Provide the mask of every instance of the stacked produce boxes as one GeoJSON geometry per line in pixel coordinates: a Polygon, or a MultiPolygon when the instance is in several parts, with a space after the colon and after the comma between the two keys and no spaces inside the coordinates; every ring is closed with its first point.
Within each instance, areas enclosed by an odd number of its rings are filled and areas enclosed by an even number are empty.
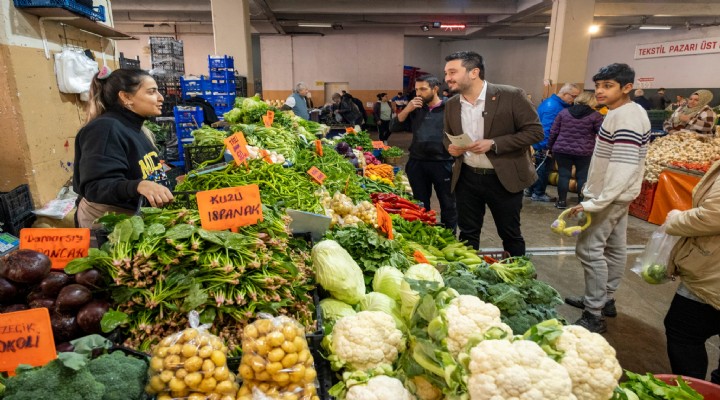
{"type": "Polygon", "coordinates": [[[150,37],[150,42],[151,60],[152,68],[151,72],[158,85],[158,89],[165,98],[163,106],[163,115],[168,116],[172,114],[174,106],[178,104],[180,100],[180,77],[185,74],[183,42],[170,37],[150,37]]]}
{"type": "Polygon", "coordinates": [[[203,125],[204,117],[202,108],[195,106],[175,106],[173,111],[175,119],[176,132],[178,143],[178,157],[179,161],[184,161],[184,146],[193,141],[192,131],[203,125]]]}
{"type": "Polygon", "coordinates": [[[208,64],[211,95],[206,99],[214,106],[216,113],[220,116],[233,108],[236,93],[236,83],[234,71],[234,61],[233,57],[227,56],[208,56],[208,64]]]}

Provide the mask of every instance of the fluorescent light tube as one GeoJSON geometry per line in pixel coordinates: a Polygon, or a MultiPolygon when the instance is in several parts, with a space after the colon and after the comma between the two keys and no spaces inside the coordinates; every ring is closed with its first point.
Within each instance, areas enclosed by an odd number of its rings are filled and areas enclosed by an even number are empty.
{"type": "Polygon", "coordinates": [[[333,24],[329,23],[298,23],[298,27],[320,28],[331,28],[333,24]]]}
{"type": "Polygon", "coordinates": [[[673,27],[665,25],[664,25],[642,25],[638,27],[640,28],[638,29],[645,30],[669,30],[673,27]]]}

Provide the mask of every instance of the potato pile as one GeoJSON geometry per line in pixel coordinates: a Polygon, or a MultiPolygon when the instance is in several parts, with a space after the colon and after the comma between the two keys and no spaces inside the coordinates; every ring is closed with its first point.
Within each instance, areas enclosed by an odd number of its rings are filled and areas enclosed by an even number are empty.
{"type": "Polygon", "coordinates": [[[362,201],[356,205],[353,203],[352,199],[344,194],[336,192],[331,198],[327,191],[322,191],[317,193],[321,198],[321,203],[325,210],[326,215],[332,217],[331,226],[339,225],[340,226],[356,226],[361,222],[373,226],[377,223],[377,212],[374,205],[368,201],[362,201]]]}
{"type": "Polygon", "coordinates": [[[221,339],[208,333],[204,329],[189,328],[165,338],[154,348],[149,368],[150,378],[146,390],[150,395],[157,395],[157,400],[167,400],[179,398],[186,398],[192,400],[234,400],[239,386],[235,380],[235,376],[228,368],[226,362],[227,347],[223,343],[221,339]]]}
{"type": "Polygon", "coordinates": [[[712,161],[720,159],[720,138],[714,138],[709,135],[702,135],[687,131],[682,131],[677,133],[671,134],[658,138],[649,145],[645,165],[645,174],[644,179],[652,183],[657,182],[659,175],[672,161],[693,162],[699,162],[712,161]]]}
{"type": "Polygon", "coordinates": [[[245,327],[243,334],[242,347],[243,353],[239,373],[243,380],[243,385],[237,393],[237,400],[253,400],[253,394],[259,395],[258,390],[263,395],[273,399],[288,400],[319,400],[316,387],[316,371],[314,367],[314,361],[305,338],[305,329],[292,318],[282,316],[271,319],[260,319],[245,327]]]}

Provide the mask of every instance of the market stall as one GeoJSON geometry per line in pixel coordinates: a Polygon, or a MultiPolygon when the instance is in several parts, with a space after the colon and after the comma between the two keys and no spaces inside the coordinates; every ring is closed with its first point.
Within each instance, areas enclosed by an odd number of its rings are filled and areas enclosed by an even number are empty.
{"type": "MultiPolygon", "coordinates": [[[[193,131],[188,147],[207,146],[216,148],[178,183],[176,201],[165,209],[141,208],[135,216],[108,214],[101,218],[108,240],[98,248],[77,244],[79,252],[62,266],[53,264],[58,255],[24,249],[7,256],[0,269],[1,318],[42,308],[54,346],[49,358],[29,362],[36,367],[3,381],[7,400],[41,398],[48,392],[63,400],[81,391],[83,399],[232,399],[486,399],[530,395],[546,399],[633,399],[632,395],[660,388],[668,393],[691,393],[681,380],[670,386],[652,377],[628,373],[628,381],[618,386],[622,372],[613,348],[602,336],[562,323],[556,308],[563,300],[553,287],[537,279],[535,265],[526,257],[479,254],[437,223],[435,213],[414,202],[402,169],[381,162],[369,150],[374,147],[368,133],[349,131],[335,139],[317,139],[327,127],[281,112],[256,98],[236,100],[236,107],[224,115],[231,128],[225,131],[204,127],[193,131]],[[301,215],[314,221],[311,231],[295,229],[289,215],[301,215]],[[123,380],[109,380],[107,368],[122,369],[123,380]]],[[[9,371],[26,359],[17,357],[9,371]]]]}

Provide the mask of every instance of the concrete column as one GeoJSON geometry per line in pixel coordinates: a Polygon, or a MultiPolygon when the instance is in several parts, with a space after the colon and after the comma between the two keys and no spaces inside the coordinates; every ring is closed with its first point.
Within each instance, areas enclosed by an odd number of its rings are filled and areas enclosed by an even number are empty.
{"type": "Polygon", "coordinates": [[[252,56],[251,29],[249,11],[249,0],[211,0],[211,6],[214,34],[214,54],[219,55],[228,55],[234,57],[235,67],[239,75],[247,77],[248,95],[254,95],[254,81],[252,56]]]}
{"type": "Polygon", "coordinates": [[[595,0],[553,0],[552,14],[544,78],[544,98],[556,92],[564,83],[574,83],[583,88],[591,35],[588,30],[593,23],[595,0]]]}

